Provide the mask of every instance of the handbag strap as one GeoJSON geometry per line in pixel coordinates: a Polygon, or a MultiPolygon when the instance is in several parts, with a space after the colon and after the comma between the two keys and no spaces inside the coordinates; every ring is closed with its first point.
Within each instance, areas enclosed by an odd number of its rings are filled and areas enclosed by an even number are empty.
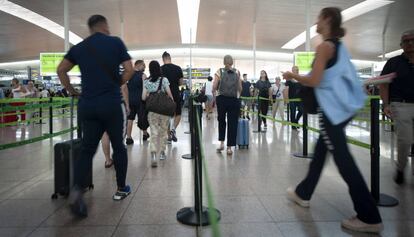
{"type": "Polygon", "coordinates": [[[157,91],[157,92],[161,91],[162,83],[163,78],[161,76],[160,79],[159,85],[157,91]]]}

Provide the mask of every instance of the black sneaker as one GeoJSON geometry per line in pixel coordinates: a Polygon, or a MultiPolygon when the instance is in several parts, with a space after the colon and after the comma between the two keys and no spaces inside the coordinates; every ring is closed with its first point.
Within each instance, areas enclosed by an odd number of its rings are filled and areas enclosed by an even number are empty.
{"type": "Polygon", "coordinates": [[[395,183],[400,185],[404,183],[404,173],[402,171],[398,171],[398,169],[394,177],[394,179],[395,183]]]}
{"type": "Polygon", "coordinates": [[[170,132],[170,136],[172,141],[177,142],[177,139],[175,130],[171,130],[170,132]]]}
{"type": "Polygon", "coordinates": [[[148,133],[147,133],[143,135],[143,141],[147,141],[150,136],[148,133]]]}
{"type": "Polygon", "coordinates": [[[126,138],[126,144],[129,145],[133,144],[134,142],[135,141],[131,138],[126,138]]]}
{"type": "Polygon", "coordinates": [[[81,191],[77,189],[73,189],[71,192],[70,199],[70,206],[72,214],[76,216],[76,217],[85,218],[88,216],[88,213],[86,204],[84,202],[81,191]]]}
{"type": "Polygon", "coordinates": [[[120,189],[118,189],[116,193],[113,196],[113,200],[119,201],[124,199],[125,198],[131,193],[131,189],[129,185],[126,185],[124,188],[120,189]]]}
{"type": "Polygon", "coordinates": [[[250,117],[248,116],[245,117],[249,120],[250,120],[250,117]]]}

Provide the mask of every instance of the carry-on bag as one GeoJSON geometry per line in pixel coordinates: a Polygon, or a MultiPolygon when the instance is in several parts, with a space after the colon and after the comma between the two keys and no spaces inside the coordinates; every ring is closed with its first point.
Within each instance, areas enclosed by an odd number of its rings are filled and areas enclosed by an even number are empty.
{"type": "Polygon", "coordinates": [[[246,119],[239,119],[238,123],[237,134],[237,138],[236,140],[239,147],[239,149],[248,149],[249,143],[249,121],[246,119]]]}
{"type": "MultiPolygon", "coordinates": [[[[73,120],[74,100],[73,96],[71,100],[70,115],[70,140],[55,144],[54,149],[54,181],[55,191],[52,195],[52,199],[57,199],[59,194],[67,197],[73,185],[74,173],[76,172],[74,169],[74,162],[76,159],[80,159],[81,143],[81,129],[78,129],[77,139],[73,139],[73,120]]],[[[86,182],[84,188],[93,189],[94,186],[92,182],[92,168],[86,178],[86,182]]],[[[80,126],[80,123],[77,125],[80,126]]]]}

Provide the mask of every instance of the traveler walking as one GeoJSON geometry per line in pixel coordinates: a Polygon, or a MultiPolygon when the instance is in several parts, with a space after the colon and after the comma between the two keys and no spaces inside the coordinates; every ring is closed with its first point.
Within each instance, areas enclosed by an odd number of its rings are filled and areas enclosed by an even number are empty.
{"type": "Polygon", "coordinates": [[[168,52],[164,52],[162,57],[164,64],[161,68],[162,75],[168,79],[171,92],[177,107],[171,123],[169,126],[168,142],[170,143],[172,139],[172,141],[177,142],[176,131],[181,119],[181,110],[180,95],[179,86],[183,84],[183,73],[181,67],[178,66],[172,63],[170,54],[168,52]]]}
{"type": "Polygon", "coordinates": [[[207,100],[205,104],[206,113],[206,117],[209,121],[213,108],[213,106],[215,102],[213,94],[213,84],[212,80],[213,80],[211,76],[209,76],[207,81],[204,86],[204,91],[205,95],[207,98],[207,100]]]}
{"type": "Polygon", "coordinates": [[[216,100],[218,116],[219,130],[219,137],[220,145],[216,152],[224,151],[224,143],[226,131],[226,116],[227,118],[227,155],[233,155],[232,147],[236,145],[237,128],[240,106],[239,96],[242,89],[242,81],[240,78],[240,73],[237,69],[233,68],[233,58],[229,55],[224,56],[224,68],[220,68],[216,73],[213,83],[213,93],[216,93],[216,100]]]}
{"type": "MultiPolygon", "coordinates": [[[[165,141],[167,134],[168,129],[168,125],[170,117],[165,115],[164,115],[149,111],[148,116],[148,120],[152,134],[152,138],[150,142],[151,158],[151,167],[157,167],[158,165],[157,152],[159,155],[159,159],[162,160],[166,159],[166,155],[165,150],[166,148],[165,141]]],[[[142,94],[142,100],[146,100],[150,93],[156,93],[159,89],[166,94],[174,101],[174,98],[170,89],[170,84],[167,78],[163,77],[161,72],[161,68],[158,61],[150,61],[149,67],[150,75],[148,79],[144,81],[144,86],[142,94]]]]}
{"type": "Polygon", "coordinates": [[[316,57],[313,64],[311,74],[304,76],[290,72],[284,72],[283,77],[288,80],[295,79],[304,86],[314,87],[316,99],[319,105],[319,118],[321,131],[315,149],[314,156],[310,165],[308,173],[305,178],[295,189],[288,188],[288,198],[303,207],[309,207],[311,198],[320,177],[328,151],[332,154],[335,162],[341,175],[348,186],[352,201],[357,215],[349,219],[343,220],[341,226],[354,231],[379,233],[383,228],[382,221],[376,204],[348,148],[345,131],[346,126],[358,110],[364,106],[366,95],[357,77],[356,72],[345,47],[340,40],[345,34],[342,24],[341,10],[337,8],[323,8],[320,13],[317,23],[317,31],[322,37],[324,41],[316,48],[316,57]]]}
{"type": "Polygon", "coordinates": [[[414,144],[414,30],[410,30],[402,33],[400,45],[403,50],[403,53],[388,60],[383,69],[381,75],[383,75],[396,72],[397,76],[390,84],[380,84],[380,94],[383,101],[384,109],[384,113],[394,121],[397,137],[397,142],[398,158],[396,164],[396,173],[393,180],[398,184],[404,184],[404,172],[410,152],[411,144],[414,144]]]}
{"type": "Polygon", "coordinates": [[[126,148],[123,142],[126,129],[126,108],[121,95],[120,85],[124,84],[131,78],[133,71],[131,59],[123,42],[119,38],[110,36],[109,28],[106,18],[101,15],[93,15],[88,20],[88,24],[91,35],[83,41],[71,48],[58,67],[58,75],[61,82],[71,95],[80,95],[70,83],[68,73],[75,65],[79,65],[82,74],[81,81],[82,91],[78,105],[78,114],[82,129],[81,157],[74,164],[77,171],[74,177],[74,187],[71,191],[70,198],[71,209],[74,214],[80,217],[87,217],[87,208],[84,202],[81,188],[85,182],[88,173],[91,169],[93,157],[103,133],[107,131],[114,151],[113,158],[116,172],[117,188],[116,192],[113,196],[113,200],[122,200],[130,194],[131,190],[130,186],[126,185],[126,178],[128,162],[126,148]],[[121,63],[124,69],[121,77],[118,70],[121,63]]]}
{"type": "MultiPolygon", "coordinates": [[[[126,144],[129,145],[134,143],[134,140],[132,138],[132,130],[133,124],[135,119],[139,114],[141,110],[145,109],[141,99],[143,87],[143,82],[146,78],[145,72],[145,64],[143,60],[136,60],[134,66],[135,71],[132,78],[127,82],[127,86],[124,89],[124,94],[126,94],[128,98],[130,112],[128,116],[127,133],[126,144]]],[[[150,136],[145,128],[143,131],[143,141],[146,141],[150,136]]],[[[145,119],[143,118],[138,116],[138,119],[145,119]]]]}

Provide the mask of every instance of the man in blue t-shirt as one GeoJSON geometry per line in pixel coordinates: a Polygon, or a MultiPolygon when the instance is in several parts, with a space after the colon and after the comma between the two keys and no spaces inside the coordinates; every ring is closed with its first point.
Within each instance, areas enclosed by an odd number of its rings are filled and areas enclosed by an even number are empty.
{"type": "Polygon", "coordinates": [[[128,116],[127,133],[126,144],[129,145],[133,144],[135,142],[132,138],[132,128],[134,120],[138,115],[138,126],[143,132],[143,141],[147,141],[150,136],[147,131],[149,125],[147,121],[139,121],[142,120],[147,120],[146,112],[144,107],[145,107],[141,99],[142,95],[143,87],[143,82],[147,78],[144,72],[145,70],[145,64],[143,60],[137,60],[134,65],[135,71],[132,78],[127,82],[127,87],[123,87],[123,90],[126,95],[128,95],[128,100],[130,112],[128,116]]]}
{"type": "Polygon", "coordinates": [[[131,188],[125,184],[128,162],[126,148],[123,141],[125,135],[127,110],[122,98],[120,87],[130,79],[133,73],[131,59],[122,40],[116,37],[110,36],[109,29],[106,18],[100,15],[93,15],[88,19],[88,24],[91,35],[83,41],[71,48],[58,67],[57,72],[61,82],[71,95],[80,95],[71,85],[67,74],[75,65],[79,65],[82,77],[81,81],[82,91],[78,105],[78,115],[82,130],[81,157],[75,160],[74,168],[76,172],[74,178],[74,187],[71,191],[70,196],[71,211],[79,217],[87,217],[87,208],[83,200],[82,189],[85,183],[85,179],[92,168],[92,160],[104,131],[108,133],[114,151],[113,155],[118,189],[113,196],[113,200],[121,200],[130,194],[131,188]],[[124,69],[121,77],[119,71],[120,63],[124,69]]]}

